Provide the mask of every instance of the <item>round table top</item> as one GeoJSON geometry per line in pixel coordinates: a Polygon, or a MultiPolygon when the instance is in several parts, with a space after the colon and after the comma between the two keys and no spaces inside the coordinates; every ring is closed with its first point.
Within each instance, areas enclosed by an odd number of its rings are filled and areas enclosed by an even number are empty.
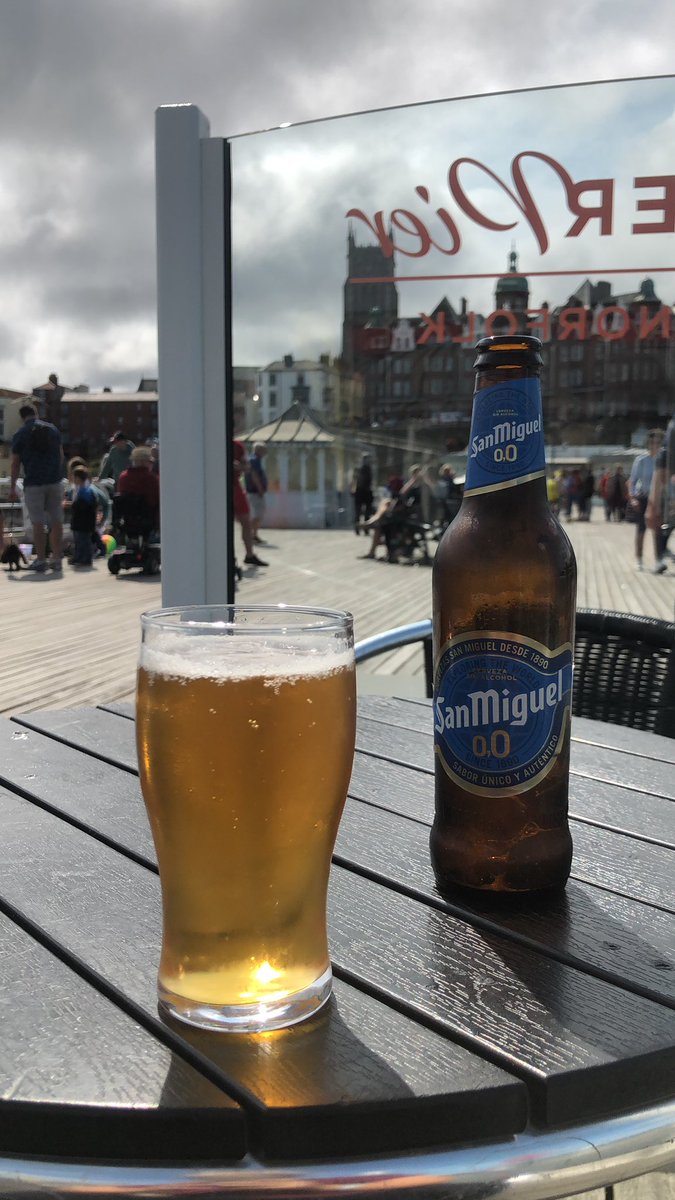
{"type": "Polygon", "coordinates": [[[675,1162],[675,1111],[672,1101],[675,1055],[675,740],[575,718],[570,789],[574,856],[572,878],[563,896],[499,905],[464,895],[449,903],[436,893],[427,852],[433,805],[433,741],[428,703],[367,697],[360,702],[356,760],[331,874],[329,924],[336,990],[330,1004],[312,1020],[279,1034],[244,1036],[205,1033],[162,1020],[157,1012],[155,981],[160,933],[159,881],[136,772],[133,714],[124,706],[36,713],[0,723],[1,912],[5,1010],[0,1038],[0,1192],[9,1196],[50,1189],[60,1194],[128,1195],[150,1186],[156,1196],[191,1191],[312,1195],[324,1190],[428,1196],[524,1192],[530,1199],[584,1190],[675,1162]]]}

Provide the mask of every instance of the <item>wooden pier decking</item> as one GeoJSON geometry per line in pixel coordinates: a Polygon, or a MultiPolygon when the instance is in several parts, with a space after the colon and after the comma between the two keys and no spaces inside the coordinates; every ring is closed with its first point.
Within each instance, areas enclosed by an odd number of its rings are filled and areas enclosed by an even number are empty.
{"type": "MultiPolygon", "coordinates": [[[[140,612],[161,605],[161,579],[124,571],[115,579],[100,559],[90,571],[64,568],[63,576],[37,576],[27,571],[10,574],[0,567],[0,628],[2,632],[2,686],[0,690],[0,712],[6,715],[44,708],[63,708],[133,697],[140,612]]],[[[269,569],[246,568],[236,599],[256,603],[280,601],[349,609],[354,614],[356,637],[360,639],[388,627],[430,615],[431,568],[362,560],[369,543],[349,530],[273,530],[266,535],[269,546],[259,551],[269,562],[269,569]]],[[[578,604],[672,619],[675,594],[675,564],[670,563],[667,574],[657,577],[650,572],[654,562],[651,533],[645,539],[645,572],[636,574],[633,554],[634,526],[607,523],[597,507],[590,522],[565,525],[576,550],[579,568],[578,604]]],[[[360,667],[361,688],[402,695],[423,694],[422,659],[419,647],[407,647],[360,667]]],[[[190,570],[188,550],[184,569],[190,570]]]]}

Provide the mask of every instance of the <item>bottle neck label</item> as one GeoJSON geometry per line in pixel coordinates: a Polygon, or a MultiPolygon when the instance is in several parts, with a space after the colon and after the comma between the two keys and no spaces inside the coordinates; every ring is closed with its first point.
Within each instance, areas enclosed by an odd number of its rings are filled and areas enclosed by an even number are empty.
{"type": "Polygon", "coordinates": [[[570,727],[572,680],[572,645],[567,642],[554,651],[525,636],[495,631],[464,634],[450,640],[441,652],[435,674],[434,703],[435,752],[445,773],[462,789],[484,796],[522,794],[541,782],[555,765],[570,727]]]}
{"type": "Polygon", "coordinates": [[[476,495],[513,487],[545,476],[545,454],[540,384],[538,378],[531,377],[507,381],[480,390],[474,394],[471,433],[469,442],[464,496],[476,495]]]}

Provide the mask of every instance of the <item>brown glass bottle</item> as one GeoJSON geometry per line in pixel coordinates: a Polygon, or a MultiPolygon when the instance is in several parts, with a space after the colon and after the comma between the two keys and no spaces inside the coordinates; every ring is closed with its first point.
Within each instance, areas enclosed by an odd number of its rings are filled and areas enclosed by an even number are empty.
{"type": "Polygon", "coordinates": [[[433,569],[434,683],[436,810],[431,836],[431,858],[439,889],[446,892],[458,886],[495,892],[528,892],[564,886],[570,872],[572,845],[567,821],[573,639],[576,597],[576,565],[572,546],[547,501],[540,384],[541,344],[536,338],[506,335],[484,339],[477,345],[476,382],[464,497],[460,511],[440,541],[433,569]]]}

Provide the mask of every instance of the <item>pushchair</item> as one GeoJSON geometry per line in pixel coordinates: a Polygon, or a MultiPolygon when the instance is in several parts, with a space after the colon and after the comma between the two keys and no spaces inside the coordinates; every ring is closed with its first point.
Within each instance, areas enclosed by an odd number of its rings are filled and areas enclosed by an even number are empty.
{"type": "Polygon", "coordinates": [[[393,508],[383,523],[383,532],[387,547],[389,562],[396,562],[403,558],[411,562],[416,561],[423,564],[431,563],[427,542],[428,527],[418,514],[414,506],[408,506],[401,497],[396,502],[393,508]]]}
{"type": "Polygon", "coordinates": [[[145,574],[155,574],[160,571],[161,559],[161,549],[155,525],[154,512],[145,497],[139,495],[118,493],[113,496],[112,509],[112,525],[113,535],[118,544],[107,560],[109,572],[115,576],[123,569],[140,568],[145,574]]]}

